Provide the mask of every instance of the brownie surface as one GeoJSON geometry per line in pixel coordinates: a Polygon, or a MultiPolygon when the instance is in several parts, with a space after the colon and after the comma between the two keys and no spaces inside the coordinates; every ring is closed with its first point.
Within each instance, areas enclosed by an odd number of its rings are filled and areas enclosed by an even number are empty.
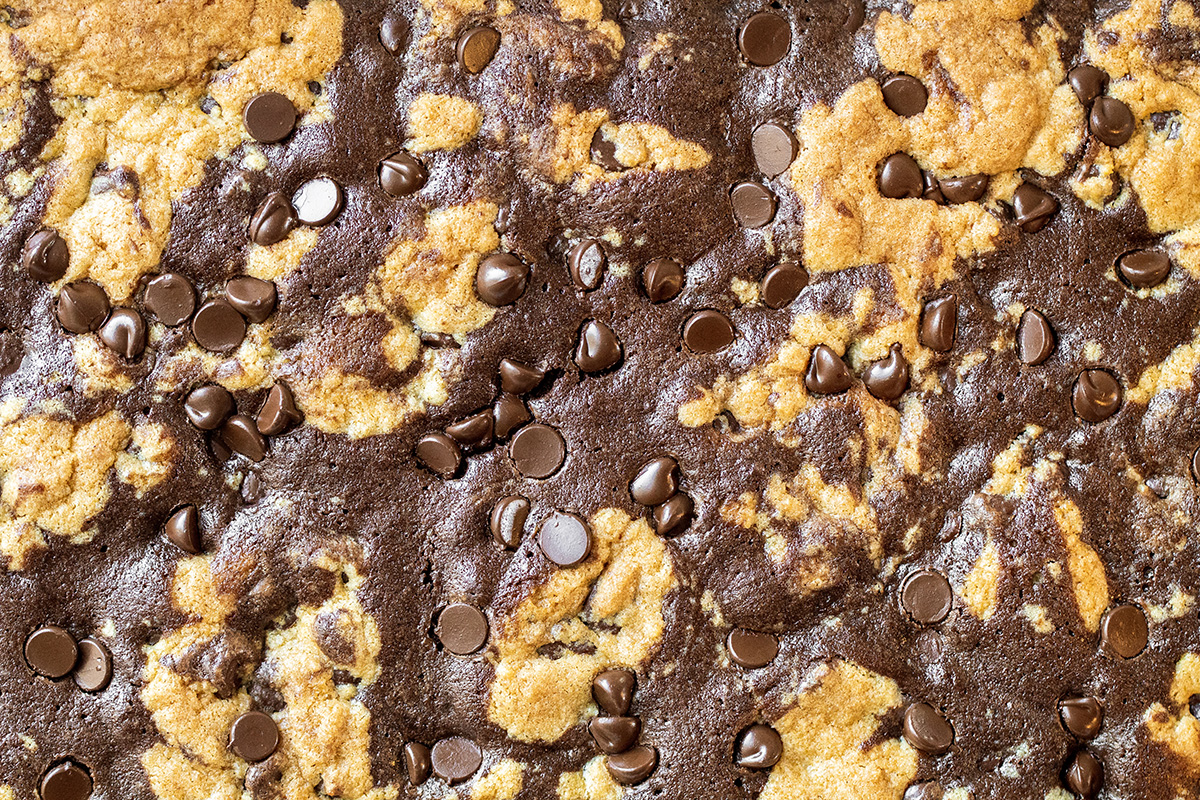
{"type": "Polygon", "coordinates": [[[768,5],[740,0],[16,0],[0,20],[0,800],[164,800],[757,798],[1102,798],[1164,800],[1200,797],[1200,450],[1200,10],[1187,0],[786,0],[768,5]]]}

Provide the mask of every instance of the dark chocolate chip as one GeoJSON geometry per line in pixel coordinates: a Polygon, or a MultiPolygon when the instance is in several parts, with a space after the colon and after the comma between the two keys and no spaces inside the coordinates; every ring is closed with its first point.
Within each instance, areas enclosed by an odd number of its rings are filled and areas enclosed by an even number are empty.
{"type": "Polygon", "coordinates": [[[285,239],[296,226],[297,222],[295,211],[287,197],[281,192],[269,193],[252,216],[248,229],[249,239],[260,246],[269,246],[285,239]]]}
{"type": "Polygon", "coordinates": [[[678,261],[670,258],[661,258],[653,260],[646,264],[642,271],[641,280],[643,289],[651,303],[662,303],[672,300],[679,294],[683,287],[685,274],[684,269],[678,261]]]}
{"type": "Polygon", "coordinates": [[[957,298],[954,294],[924,303],[919,338],[922,345],[939,352],[946,352],[952,349],[955,342],[958,312],[957,298]]]}
{"type": "Polygon", "coordinates": [[[839,394],[849,389],[853,381],[850,370],[836,352],[826,345],[818,345],[812,352],[805,378],[805,384],[809,391],[818,394],[839,394]]]}
{"type": "Polygon", "coordinates": [[[1055,335],[1049,322],[1042,313],[1034,309],[1028,309],[1023,313],[1017,332],[1017,354],[1022,363],[1032,366],[1042,364],[1052,353],[1056,345],[1055,335]]]}
{"type": "Polygon", "coordinates": [[[433,747],[431,753],[431,762],[433,773],[450,784],[457,784],[469,778],[478,770],[482,763],[482,751],[478,744],[464,737],[451,737],[438,741],[433,747]]]}
{"type": "Polygon", "coordinates": [[[410,742],[404,745],[403,756],[406,770],[410,785],[419,786],[429,779],[432,772],[432,765],[430,749],[426,745],[415,742],[410,742]]]}
{"type": "Polygon", "coordinates": [[[1079,100],[1086,109],[1090,107],[1095,99],[1105,92],[1110,79],[1107,73],[1091,65],[1081,65],[1069,70],[1067,77],[1069,83],[1079,100]]]}
{"type": "Polygon", "coordinates": [[[575,244],[571,249],[568,256],[568,267],[573,280],[578,287],[588,292],[599,287],[603,279],[607,263],[607,258],[604,247],[600,241],[595,239],[585,239],[575,244]]]}
{"type": "Polygon", "coordinates": [[[926,171],[923,176],[924,185],[922,197],[940,205],[946,205],[946,199],[942,191],[940,181],[934,176],[926,171]]]}
{"type": "Polygon", "coordinates": [[[979,201],[986,193],[990,180],[989,176],[981,174],[975,174],[962,177],[940,179],[939,185],[942,195],[949,204],[960,204],[979,201]]]}
{"type": "Polygon", "coordinates": [[[277,289],[273,282],[249,276],[240,276],[229,280],[226,284],[225,291],[229,304],[251,323],[260,323],[266,320],[275,309],[277,302],[277,289]]]}
{"type": "Polygon", "coordinates": [[[188,394],[184,404],[185,411],[190,423],[199,429],[208,431],[215,430],[233,413],[235,406],[233,396],[224,388],[214,384],[206,384],[194,389],[188,394]]]}
{"type": "Polygon", "coordinates": [[[735,185],[730,192],[730,199],[734,216],[741,226],[747,228],[760,228],[774,220],[777,205],[775,195],[762,184],[755,181],[744,181],[735,185]]]}
{"type": "Polygon", "coordinates": [[[758,126],[752,135],[751,148],[755,162],[760,172],[767,177],[774,177],[785,172],[795,159],[799,148],[797,140],[789,129],[778,123],[770,122],[758,126]]]}
{"type": "Polygon", "coordinates": [[[726,644],[731,660],[743,668],[754,669],[766,666],[777,657],[779,650],[778,638],[769,633],[753,631],[737,627],[728,634],[726,644]]]}
{"type": "Polygon", "coordinates": [[[427,434],[421,438],[416,447],[416,457],[427,468],[444,478],[452,478],[458,471],[462,462],[461,450],[457,442],[444,433],[437,432],[427,434]]]}
{"type": "Polygon", "coordinates": [[[517,549],[523,537],[524,527],[530,511],[530,502],[522,496],[512,495],[501,499],[494,505],[490,515],[490,528],[495,540],[508,549],[517,549]]]}
{"type": "Polygon", "coordinates": [[[240,454],[255,462],[261,462],[266,454],[266,441],[258,430],[254,420],[248,414],[235,414],[226,421],[218,431],[218,436],[223,444],[234,453],[240,454]]]}
{"type": "Polygon", "coordinates": [[[202,542],[197,509],[192,505],[186,505],[174,511],[168,519],[164,527],[164,534],[167,540],[189,554],[196,555],[202,552],[202,542]]]}
{"type": "Polygon", "coordinates": [[[1200,483],[1200,448],[1197,448],[1193,454],[1191,462],[1191,469],[1193,480],[1200,483]]]}
{"type": "Polygon", "coordinates": [[[881,89],[885,105],[896,114],[903,117],[912,117],[924,111],[928,101],[928,92],[921,80],[906,74],[898,74],[890,77],[882,85],[881,89]]]}
{"type": "Polygon", "coordinates": [[[1085,800],[1090,800],[1098,795],[1104,783],[1104,773],[1103,766],[1100,761],[1087,751],[1080,750],[1069,762],[1064,772],[1063,779],[1066,786],[1074,793],[1085,800]]]}
{"type": "Polygon", "coordinates": [[[499,364],[499,376],[502,391],[517,394],[525,394],[533,390],[541,383],[545,376],[545,371],[523,362],[508,358],[502,358],[499,364]]]}
{"type": "Polygon", "coordinates": [[[488,632],[488,622],[486,616],[476,607],[463,603],[455,603],[445,607],[438,615],[435,630],[436,637],[448,651],[457,655],[469,655],[479,650],[487,640],[488,632]]]}
{"type": "Polygon", "coordinates": [[[942,622],[948,615],[952,607],[953,593],[949,582],[943,574],[934,570],[924,569],[911,574],[902,585],[900,595],[901,606],[909,617],[915,622],[922,625],[932,625],[942,622]]]}
{"type": "Polygon", "coordinates": [[[239,757],[251,762],[262,761],[274,753],[279,743],[279,731],[277,725],[271,716],[261,711],[251,711],[241,715],[234,722],[229,732],[228,748],[239,757]]]}
{"type": "Polygon", "coordinates": [[[1059,209],[1059,202],[1052,196],[1041,188],[1029,183],[1022,183],[1014,193],[1013,208],[1016,222],[1023,231],[1030,233],[1038,232],[1046,226],[1059,209]]]}
{"type": "Polygon", "coordinates": [[[565,512],[555,512],[540,524],[538,531],[538,545],[548,559],[559,566],[568,567],[574,566],[584,561],[591,551],[591,531],[586,521],[578,515],[565,512]]]}
{"type": "Polygon", "coordinates": [[[653,773],[657,766],[658,760],[658,752],[654,747],[645,745],[638,745],[623,753],[606,756],[606,768],[613,779],[618,783],[624,785],[633,785],[643,782],[653,773]]]}
{"type": "Polygon", "coordinates": [[[858,30],[862,25],[865,20],[866,12],[866,8],[864,0],[842,0],[842,4],[846,7],[846,14],[843,21],[843,27],[846,31],[853,32],[858,30]]]}
{"type": "Polygon", "coordinates": [[[644,463],[629,484],[630,496],[639,504],[650,506],[659,505],[677,493],[679,486],[679,471],[677,461],[669,456],[660,456],[644,463]]]}
{"type": "Polygon", "coordinates": [[[867,389],[874,397],[889,402],[899,399],[908,388],[910,373],[908,362],[902,354],[900,344],[893,344],[886,357],[869,365],[863,376],[863,381],[867,389]]]}
{"type": "Polygon", "coordinates": [[[627,751],[636,743],[641,731],[641,722],[637,717],[619,716],[599,716],[592,719],[588,727],[593,740],[600,751],[606,754],[615,754],[627,751]]]}
{"type": "Polygon", "coordinates": [[[1100,625],[1100,636],[1102,645],[1123,659],[1132,659],[1145,650],[1148,642],[1148,625],[1146,616],[1142,609],[1136,605],[1126,604],[1108,610],[1102,618],[1100,625]]]}
{"type": "Polygon", "coordinates": [[[445,332],[421,331],[419,337],[422,345],[432,348],[441,349],[450,348],[457,349],[459,344],[453,335],[445,332]]]}
{"type": "Polygon", "coordinates": [[[111,657],[106,647],[96,639],[88,637],[78,643],[78,661],[72,673],[72,677],[75,683],[81,690],[89,693],[102,691],[110,682],[112,675],[112,664],[111,657]]]}
{"type": "Polygon", "coordinates": [[[500,33],[492,28],[484,26],[471,28],[461,35],[458,41],[456,50],[458,61],[468,73],[479,74],[491,62],[498,50],[501,39],[500,33]]]}
{"type": "Polygon", "coordinates": [[[126,359],[132,360],[142,353],[146,347],[147,335],[146,325],[140,313],[133,309],[124,307],[119,307],[112,310],[98,332],[99,337],[105,345],[126,359]]]}
{"type": "Polygon", "coordinates": [[[445,432],[462,445],[469,448],[479,448],[488,446],[492,443],[494,435],[494,418],[490,409],[473,414],[446,427],[445,432]]]}
{"type": "Polygon", "coordinates": [[[303,415],[296,405],[292,391],[286,384],[276,383],[269,392],[255,420],[258,431],[265,435],[276,436],[287,432],[303,420],[303,415]]]}
{"type": "Polygon", "coordinates": [[[1170,274],[1171,264],[1170,258],[1166,253],[1159,250],[1140,250],[1126,253],[1118,259],[1118,269],[1120,274],[1128,283],[1137,288],[1148,288],[1160,284],[1170,274]]]}
{"type": "Polygon", "coordinates": [[[922,170],[914,159],[906,153],[896,153],[881,161],[878,176],[878,189],[884,197],[892,199],[919,198],[924,193],[925,183],[922,170]]]}
{"type": "Polygon", "coordinates": [[[57,679],[69,674],[77,662],[78,650],[75,640],[67,631],[57,625],[44,625],[29,635],[25,641],[24,650],[25,659],[30,668],[38,674],[51,679],[57,679]]]}
{"type": "Polygon", "coordinates": [[[622,171],[627,168],[616,158],[616,143],[608,139],[602,127],[596,129],[590,144],[590,156],[592,161],[607,170],[612,171],[622,171]]]}
{"type": "Polygon", "coordinates": [[[56,305],[56,316],[62,327],[68,331],[81,334],[98,330],[107,318],[110,308],[110,302],[103,288],[90,282],[78,282],[66,285],[59,295],[56,305]]]}
{"type": "Polygon", "coordinates": [[[259,142],[270,143],[279,142],[288,136],[294,128],[297,120],[297,109],[287,97],[277,92],[266,92],[257,95],[250,99],[243,108],[243,120],[248,133],[259,142]]]}
{"type": "Polygon", "coordinates": [[[941,713],[928,703],[919,702],[909,705],[904,714],[903,725],[903,736],[910,745],[926,754],[935,755],[947,752],[953,744],[955,733],[952,725],[941,713]]]}
{"type": "Polygon", "coordinates": [[[672,537],[681,533],[690,525],[694,514],[694,504],[690,496],[685,493],[679,492],[662,504],[655,507],[650,515],[655,529],[658,534],[666,538],[672,537]]]}
{"type": "Polygon", "coordinates": [[[378,177],[380,185],[386,193],[394,197],[403,197],[417,192],[425,185],[428,175],[422,163],[406,152],[400,151],[389,156],[380,163],[378,170],[378,177]]]}
{"type": "Polygon", "coordinates": [[[397,10],[391,10],[385,16],[380,26],[380,41],[384,48],[392,55],[397,55],[406,48],[409,37],[410,25],[407,19],[397,10]]]}
{"type": "Polygon", "coordinates": [[[729,318],[721,312],[711,309],[705,309],[694,314],[685,322],[682,333],[682,341],[692,353],[709,354],[718,352],[732,345],[735,339],[735,333],[733,325],[729,318]]]}
{"type": "Polygon", "coordinates": [[[752,64],[763,67],[774,65],[784,58],[790,48],[791,40],[791,28],[788,20],[779,14],[763,11],[751,16],[742,27],[738,39],[738,46],[744,57],[752,64]]]}
{"type": "Polygon", "coordinates": [[[340,185],[331,178],[323,176],[308,181],[301,185],[292,196],[292,204],[296,212],[299,222],[305,225],[317,227],[327,225],[335,219],[344,207],[344,193],[340,185]]]}
{"type": "Polygon", "coordinates": [[[629,710],[636,685],[636,677],[633,672],[623,669],[608,669],[596,675],[592,683],[592,695],[598,706],[607,714],[613,716],[624,716],[629,710]]]}
{"type": "Polygon", "coordinates": [[[184,276],[173,273],[164,273],[155,277],[147,284],[143,300],[146,310],[162,324],[173,327],[181,324],[189,319],[196,307],[196,295],[192,283],[184,276]]]}
{"type": "Polygon", "coordinates": [[[485,303],[497,307],[509,305],[515,302],[525,293],[530,273],[530,267],[512,253],[497,253],[485,257],[479,265],[476,276],[476,290],[479,296],[485,303]]]}
{"type": "Polygon", "coordinates": [[[750,769],[769,769],[778,763],[783,753],[783,742],[777,731],[768,725],[759,723],[752,725],[741,732],[738,736],[735,759],[738,766],[750,769]]]}
{"type": "Polygon", "coordinates": [[[791,304],[799,294],[809,283],[809,275],[802,265],[793,261],[785,261],[769,269],[763,278],[761,284],[761,294],[765,305],[772,309],[781,309],[791,304]]]}
{"type": "Polygon", "coordinates": [[[24,246],[22,257],[24,267],[31,277],[43,283],[51,283],[60,279],[66,274],[69,266],[69,250],[66,242],[57,231],[49,229],[41,229],[28,238],[24,246]]]}
{"type": "Polygon", "coordinates": [[[575,362],[582,371],[590,373],[601,372],[619,363],[622,357],[622,348],[619,340],[611,328],[606,324],[597,320],[588,320],[581,329],[574,357],[575,362]]]}
{"type": "Polygon", "coordinates": [[[1102,369],[1085,369],[1079,375],[1075,383],[1072,394],[1072,403],[1075,413],[1083,420],[1094,423],[1102,422],[1117,412],[1121,405],[1123,393],[1120,383],[1112,373],[1102,369]]]}
{"type": "Polygon", "coordinates": [[[1088,122],[1090,131],[1102,142],[1113,147],[1118,147],[1126,143],[1131,137],[1135,127],[1135,120],[1129,107],[1121,101],[1107,96],[1099,96],[1092,104],[1088,122]]]}
{"type": "Polygon", "coordinates": [[[1061,700],[1059,704],[1059,717],[1063,728],[1076,737],[1083,739],[1090,739],[1096,736],[1100,731],[1103,723],[1104,711],[1103,705],[1096,697],[1071,697],[1061,700]]]}
{"type": "Polygon", "coordinates": [[[39,789],[41,800],[86,800],[92,795],[93,783],[91,776],[85,768],[71,760],[67,760],[55,765],[45,773],[40,782],[39,789]]]}
{"type": "Polygon", "coordinates": [[[229,353],[236,349],[246,336],[246,319],[225,299],[215,298],[204,303],[196,313],[192,321],[191,329],[196,342],[209,351],[220,353],[229,353]]]}
{"type": "Polygon", "coordinates": [[[496,439],[501,441],[507,439],[513,432],[532,419],[530,412],[522,399],[512,393],[502,393],[498,398],[493,408],[494,432],[496,439]]]}
{"type": "Polygon", "coordinates": [[[542,479],[552,476],[562,465],[566,456],[566,448],[564,440],[557,430],[544,424],[536,423],[521,428],[514,436],[509,446],[509,455],[516,469],[525,477],[542,479]]]}

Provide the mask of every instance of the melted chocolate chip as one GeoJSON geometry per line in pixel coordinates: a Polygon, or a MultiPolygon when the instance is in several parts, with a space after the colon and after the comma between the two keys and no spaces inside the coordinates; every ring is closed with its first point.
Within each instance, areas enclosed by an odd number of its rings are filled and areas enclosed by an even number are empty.
{"type": "Polygon", "coordinates": [[[184,276],[173,273],[162,273],[147,283],[143,301],[146,309],[156,320],[169,327],[177,326],[187,321],[195,310],[196,296],[192,283],[184,276]]]}
{"type": "Polygon", "coordinates": [[[255,420],[257,430],[264,435],[276,436],[285,433],[301,422],[303,417],[295,402],[293,393],[288,386],[282,383],[276,383],[269,392],[255,420]]]}
{"type": "Polygon", "coordinates": [[[1126,253],[1118,259],[1118,270],[1122,278],[1135,288],[1147,288],[1155,286],[1163,282],[1170,273],[1171,265],[1170,257],[1166,253],[1159,250],[1140,250],[1126,253]]]}
{"type": "Polygon", "coordinates": [[[607,263],[607,257],[602,243],[594,239],[586,239],[577,243],[571,248],[568,258],[569,271],[575,284],[580,288],[586,291],[591,291],[599,287],[602,282],[607,263]]]}
{"type": "Polygon", "coordinates": [[[1049,322],[1041,312],[1029,308],[1023,314],[1017,332],[1016,340],[1018,357],[1022,363],[1033,366],[1041,364],[1046,361],[1055,349],[1056,343],[1054,332],[1049,322]]]}
{"type": "Polygon", "coordinates": [[[24,656],[29,667],[38,674],[51,679],[57,679],[69,674],[77,662],[78,650],[75,640],[67,631],[57,625],[45,625],[29,635],[24,643],[24,656]]]}
{"type": "Polygon", "coordinates": [[[406,771],[410,783],[414,786],[420,786],[429,778],[432,772],[432,763],[430,749],[425,745],[415,742],[410,742],[404,745],[403,754],[406,771]]]}
{"type": "Polygon", "coordinates": [[[604,754],[615,754],[627,751],[636,743],[641,731],[641,722],[637,717],[615,716],[600,716],[592,719],[588,727],[590,733],[598,749],[604,754]]]}
{"type": "Polygon", "coordinates": [[[904,713],[903,726],[903,736],[910,745],[924,753],[932,755],[938,755],[949,751],[954,741],[954,729],[947,719],[929,703],[919,702],[910,705],[904,713]]]}
{"type": "Polygon", "coordinates": [[[23,249],[22,258],[24,268],[33,279],[45,283],[50,283],[61,279],[66,273],[69,266],[69,252],[67,243],[55,230],[41,229],[28,238],[23,249]]]}
{"type": "Polygon", "coordinates": [[[196,313],[191,326],[193,337],[200,346],[210,351],[224,354],[232,352],[242,343],[246,333],[246,319],[225,299],[215,298],[204,303],[196,313]]]}
{"type": "Polygon", "coordinates": [[[459,38],[456,49],[458,62],[468,73],[477,74],[483,71],[496,55],[501,41],[501,34],[493,28],[482,26],[469,29],[459,38]]]}
{"type": "Polygon", "coordinates": [[[1077,795],[1085,800],[1096,797],[1099,793],[1104,783],[1104,775],[1103,766],[1099,760],[1086,751],[1080,750],[1069,762],[1064,772],[1063,779],[1066,786],[1077,795]]]}
{"type": "Polygon", "coordinates": [[[406,47],[409,39],[410,25],[407,19],[397,10],[391,10],[385,16],[380,26],[379,38],[382,45],[391,55],[399,55],[406,47]]]}
{"type": "Polygon", "coordinates": [[[727,316],[713,309],[706,309],[694,314],[685,322],[682,333],[683,342],[692,353],[709,354],[718,352],[732,345],[735,339],[735,333],[732,323],[727,316]]]}
{"type": "Polygon", "coordinates": [[[295,212],[288,198],[280,192],[272,192],[266,196],[251,218],[248,229],[249,238],[256,244],[263,246],[269,246],[285,239],[296,226],[297,220],[295,212]]]}
{"type": "Polygon", "coordinates": [[[66,760],[50,768],[42,778],[39,785],[40,800],[85,800],[91,796],[93,789],[93,780],[85,768],[71,760],[66,760]]]}
{"type": "Polygon", "coordinates": [[[63,328],[70,332],[82,334],[98,330],[107,318],[110,308],[108,296],[100,286],[87,282],[78,282],[66,285],[59,296],[56,305],[56,317],[63,328]]]}
{"type": "Polygon", "coordinates": [[[415,158],[406,152],[400,151],[389,156],[380,163],[378,170],[378,177],[381,188],[388,194],[394,197],[403,197],[417,192],[425,185],[428,175],[423,165],[415,158]]]}
{"type": "Polygon", "coordinates": [[[762,174],[768,177],[774,177],[786,171],[796,157],[799,146],[795,137],[789,129],[778,123],[770,122],[758,126],[752,135],[751,148],[757,167],[762,174]]]}
{"type": "Polygon", "coordinates": [[[196,555],[202,552],[202,542],[197,509],[192,505],[186,505],[173,512],[164,526],[163,532],[166,539],[188,554],[196,555]]]}
{"type": "Polygon", "coordinates": [[[922,197],[940,205],[946,205],[946,199],[941,189],[941,184],[939,180],[929,172],[925,172],[923,176],[924,188],[923,187],[922,197]]]}
{"type": "Polygon", "coordinates": [[[453,785],[469,779],[482,765],[482,751],[478,744],[464,737],[451,737],[436,742],[431,751],[431,763],[434,774],[453,785]]]}
{"type": "Polygon", "coordinates": [[[298,114],[295,107],[287,97],[277,92],[265,92],[255,96],[246,103],[243,109],[243,120],[248,133],[259,142],[272,143],[281,141],[291,133],[295,126],[298,114]]]}
{"type": "Polygon", "coordinates": [[[943,574],[934,570],[919,570],[908,577],[903,583],[900,594],[901,605],[911,620],[922,625],[932,625],[942,622],[948,615],[952,607],[953,593],[949,582],[943,574]]]}
{"type": "Polygon", "coordinates": [[[739,767],[758,770],[769,769],[778,763],[783,753],[783,741],[777,731],[768,725],[759,723],[751,726],[742,731],[737,740],[735,761],[739,767]]]}
{"type": "Polygon", "coordinates": [[[128,360],[134,359],[145,350],[147,338],[147,329],[142,317],[135,309],[120,307],[112,310],[98,332],[100,340],[109,348],[128,360]]]}
{"type": "Polygon", "coordinates": [[[592,373],[601,372],[618,364],[622,357],[622,347],[613,330],[605,323],[595,320],[588,320],[581,329],[573,360],[583,372],[592,373]]]}
{"type": "Polygon", "coordinates": [[[279,743],[279,730],[271,716],[261,711],[251,711],[241,715],[234,722],[229,732],[228,748],[239,757],[252,762],[262,761],[274,753],[279,743]]]}
{"type": "Polygon", "coordinates": [[[853,381],[850,370],[834,350],[825,345],[818,345],[812,352],[805,378],[805,385],[809,391],[818,394],[839,394],[849,389],[853,381]]]}
{"type": "Polygon", "coordinates": [[[1059,203],[1055,198],[1041,188],[1029,183],[1024,183],[1014,192],[1013,207],[1016,222],[1023,231],[1030,233],[1034,233],[1043,229],[1057,212],[1059,208],[1059,203]]]}
{"type": "Polygon", "coordinates": [[[636,685],[636,677],[633,672],[623,669],[608,669],[596,675],[592,683],[592,695],[597,704],[606,714],[614,716],[624,716],[629,710],[636,685]]]}
{"type": "Polygon", "coordinates": [[[957,296],[952,295],[926,302],[923,308],[919,338],[922,345],[939,352],[946,352],[952,349],[955,341],[958,311],[957,296]]]}
{"type": "Polygon", "coordinates": [[[771,268],[764,276],[761,283],[761,294],[765,305],[772,309],[781,309],[791,304],[809,283],[809,275],[801,265],[793,261],[785,261],[771,268]]]}
{"type": "Polygon", "coordinates": [[[770,663],[777,657],[779,650],[778,640],[770,633],[758,632],[737,628],[729,633],[726,643],[731,660],[743,668],[754,669],[763,667],[770,663]]]}
{"type": "Polygon", "coordinates": [[[1111,97],[1101,96],[1093,102],[1088,120],[1089,129],[1094,136],[1109,146],[1118,147],[1126,143],[1132,136],[1135,126],[1135,120],[1129,107],[1121,101],[1111,97]]]}
{"type": "Polygon", "coordinates": [[[218,429],[233,412],[235,407],[232,395],[223,387],[213,384],[206,384],[190,391],[184,403],[185,412],[192,425],[201,430],[211,431],[218,429]]]}
{"type": "Polygon", "coordinates": [[[986,193],[990,180],[987,175],[976,174],[962,177],[942,179],[939,182],[939,187],[945,200],[951,204],[960,204],[979,201],[986,193]]]}
{"type": "Polygon", "coordinates": [[[612,778],[618,783],[624,785],[633,785],[643,782],[654,772],[658,762],[658,752],[653,746],[639,745],[623,753],[606,756],[606,767],[612,778]]]}
{"type": "Polygon", "coordinates": [[[517,396],[510,393],[502,393],[498,398],[493,408],[494,428],[494,433],[497,440],[505,440],[516,430],[526,423],[532,418],[526,404],[517,396]]]}
{"type": "Polygon", "coordinates": [[[735,185],[731,190],[730,197],[734,217],[743,228],[760,228],[771,222],[774,218],[777,204],[774,194],[762,184],[754,181],[745,181],[735,185]]]}
{"type": "Polygon", "coordinates": [[[77,663],[72,673],[72,679],[82,691],[92,693],[101,691],[108,686],[112,676],[112,664],[111,657],[106,647],[96,639],[88,637],[78,643],[79,654],[77,663]]]}
{"type": "Polygon", "coordinates": [[[219,430],[217,435],[222,443],[231,451],[244,456],[254,462],[262,461],[266,454],[266,442],[252,418],[245,414],[235,414],[226,421],[219,430]]]}
{"type": "Polygon", "coordinates": [[[530,267],[512,253],[495,253],[481,260],[476,276],[476,292],[485,303],[497,307],[509,305],[516,302],[525,293],[530,273],[530,267]]]}
{"type": "Polygon", "coordinates": [[[458,471],[462,462],[462,456],[460,447],[452,438],[443,433],[436,432],[427,434],[421,438],[416,447],[415,453],[418,460],[427,468],[444,478],[452,478],[458,471]]]}
{"type": "Polygon", "coordinates": [[[622,171],[627,168],[616,158],[616,143],[607,138],[604,127],[600,127],[595,132],[590,144],[590,156],[592,161],[608,171],[622,171]]]}
{"type": "Polygon", "coordinates": [[[1085,369],[1078,375],[1072,394],[1072,405],[1077,416],[1086,421],[1093,423],[1099,423],[1111,417],[1120,408],[1123,394],[1121,386],[1115,376],[1103,369],[1085,369]]]}
{"type": "Polygon", "coordinates": [[[232,278],[226,283],[225,291],[229,304],[251,323],[260,323],[265,321],[275,309],[277,302],[277,291],[274,282],[246,276],[232,278]]]}
{"type": "Polygon", "coordinates": [[[909,366],[901,351],[900,344],[893,344],[885,358],[874,362],[868,367],[863,376],[864,385],[874,397],[888,402],[896,400],[903,395],[909,384],[909,366]]]}
{"type": "Polygon", "coordinates": [[[1063,699],[1059,704],[1059,717],[1063,728],[1076,737],[1083,739],[1089,739],[1095,737],[1099,732],[1103,723],[1104,709],[1100,701],[1094,697],[1072,697],[1063,699]]]}
{"type": "Polygon", "coordinates": [[[694,505],[690,496],[681,492],[654,508],[651,514],[652,522],[657,533],[665,538],[669,538],[683,532],[692,520],[694,512],[694,505]]]}
{"type": "Polygon", "coordinates": [[[738,39],[738,45],[742,54],[751,64],[762,67],[774,65],[784,58],[790,48],[791,40],[791,28],[789,22],[781,15],[765,11],[752,15],[742,27],[738,39]]]}
{"type": "Polygon", "coordinates": [[[499,364],[499,377],[502,391],[517,394],[525,394],[538,387],[545,377],[545,371],[520,361],[508,358],[502,358],[499,364]]]}
{"type": "Polygon", "coordinates": [[[446,427],[445,432],[456,441],[465,447],[477,449],[490,445],[494,437],[494,418],[491,410],[485,410],[469,416],[446,427]]]}
{"type": "Polygon", "coordinates": [[[928,101],[928,91],[922,82],[916,78],[905,74],[897,74],[887,79],[882,85],[881,89],[885,105],[896,114],[903,117],[912,117],[924,111],[928,101]]]}
{"type": "Polygon", "coordinates": [[[489,518],[492,535],[497,542],[509,549],[517,549],[523,537],[524,527],[530,511],[530,503],[525,497],[513,495],[501,499],[494,505],[489,518]]]}
{"type": "Polygon", "coordinates": [[[668,258],[660,258],[651,261],[643,268],[641,278],[643,290],[651,303],[662,303],[674,299],[680,292],[683,286],[685,273],[683,267],[678,261],[668,258]]]}
{"type": "Polygon", "coordinates": [[[1144,611],[1139,607],[1128,603],[1108,610],[1101,619],[1100,628],[1101,644],[1122,659],[1134,658],[1144,651],[1148,642],[1148,624],[1144,611]]]}
{"type": "Polygon", "coordinates": [[[885,198],[895,199],[916,198],[921,197],[925,189],[925,184],[922,170],[914,159],[905,153],[895,153],[881,162],[878,175],[878,189],[885,198]]]}
{"type": "Polygon", "coordinates": [[[586,521],[577,515],[565,512],[556,512],[541,523],[538,529],[538,545],[548,559],[559,566],[568,567],[574,566],[584,561],[591,551],[591,531],[586,521]]]}
{"type": "Polygon", "coordinates": [[[669,456],[662,456],[650,460],[641,466],[629,485],[630,494],[634,501],[640,504],[650,506],[662,504],[679,490],[679,471],[677,462],[669,456]]]}
{"type": "Polygon", "coordinates": [[[448,651],[457,655],[469,655],[482,648],[487,639],[489,626],[486,616],[476,607],[463,603],[455,603],[445,607],[438,615],[435,631],[437,638],[448,651]]]}
{"type": "Polygon", "coordinates": [[[1107,73],[1091,65],[1080,65],[1070,70],[1067,77],[1069,83],[1079,100],[1085,108],[1090,107],[1094,100],[1106,91],[1109,80],[1107,73]]]}
{"type": "Polygon", "coordinates": [[[341,186],[331,178],[322,176],[308,181],[299,187],[292,197],[292,203],[299,222],[305,225],[317,227],[327,225],[334,220],[343,209],[345,200],[341,186]]]}

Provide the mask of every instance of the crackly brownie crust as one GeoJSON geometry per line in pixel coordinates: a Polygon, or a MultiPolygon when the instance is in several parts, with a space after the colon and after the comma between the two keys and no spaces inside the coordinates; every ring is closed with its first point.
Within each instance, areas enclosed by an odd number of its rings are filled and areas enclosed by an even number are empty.
{"type": "Polygon", "coordinates": [[[1200,291],[1200,12],[1188,1],[951,0],[722,3],[679,0],[218,0],[213,3],[23,0],[0,10],[0,557],[1,798],[152,798],[829,798],[1193,798],[1200,780],[1197,476],[1200,291]]]}

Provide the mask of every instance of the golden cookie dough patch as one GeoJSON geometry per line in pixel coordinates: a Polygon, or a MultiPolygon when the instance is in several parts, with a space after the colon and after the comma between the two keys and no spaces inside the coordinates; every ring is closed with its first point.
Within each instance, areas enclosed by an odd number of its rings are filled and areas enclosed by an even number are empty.
{"type": "Polygon", "coordinates": [[[580,771],[560,775],[557,791],[558,800],[619,800],[622,795],[622,787],[614,781],[606,767],[604,757],[599,756],[588,761],[580,771]]]}
{"type": "Polygon", "coordinates": [[[1171,782],[1180,797],[1187,796],[1185,787],[1194,786],[1194,782],[1200,774],[1200,721],[1192,714],[1189,704],[1192,697],[1200,692],[1200,653],[1185,653],[1177,662],[1168,700],[1154,703],[1146,710],[1143,720],[1152,740],[1165,746],[1181,760],[1184,774],[1169,770],[1165,778],[1171,782]]]}
{"type": "Polygon", "coordinates": [[[422,94],[413,100],[408,110],[408,134],[407,149],[416,153],[457,149],[472,140],[479,131],[483,119],[481,109],[464,98],[450,95],[422,94]]]}

